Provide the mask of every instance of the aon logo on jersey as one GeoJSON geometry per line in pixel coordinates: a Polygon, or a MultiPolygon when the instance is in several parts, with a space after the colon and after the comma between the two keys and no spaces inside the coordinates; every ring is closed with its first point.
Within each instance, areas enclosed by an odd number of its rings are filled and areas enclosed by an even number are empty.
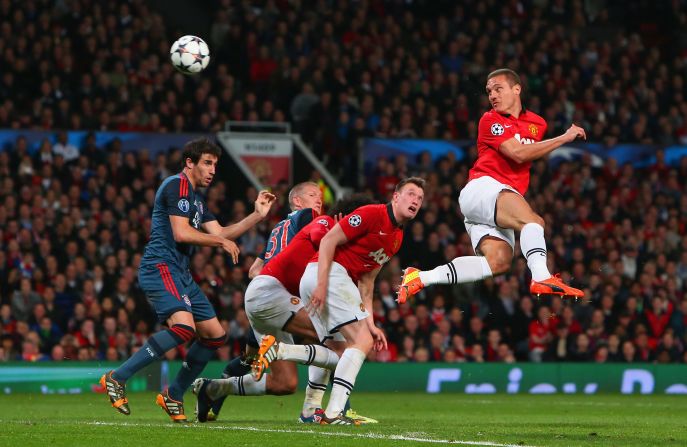
{"type": "Polygon", "coordinates": [[[515,139],[522,144],[532,144],[536,142],[535,140],[528,138],[520,137],[522,136],[518,133],[517,132],[514,136],[515,139]]]}
{"type": "Polygon", "coordinates": [[[386,254],[382,248],[379,249],[379,250],[372,252],[369,253],[369,256],[373,258],[374,261],[380,265],[384,264],[390,260],[390,257],[386,254]]]}

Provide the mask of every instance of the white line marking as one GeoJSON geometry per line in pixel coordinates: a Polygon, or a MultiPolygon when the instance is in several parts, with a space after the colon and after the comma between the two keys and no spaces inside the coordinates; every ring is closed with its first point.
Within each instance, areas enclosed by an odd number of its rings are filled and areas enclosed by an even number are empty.
{"type": "MultiPolygon", "coordinates": [[[[376,433],[359,433],[329,432],[310,430],[278,429],[268,429],[246,426],[225,426],[192,424],[184,427],[196,427],[204,429],[238,431],[249,431],[269,433],[311,434],[327,436],[361,438],[387,440],[393,440],[447,444],[499,447],[534,447],[518,444],[505,444],[486,441],[473,441],[451,440],[423,438],[415,436],[393,435],[387,435],[376,433]]],[[[130,423],[96,422],[90,422],[86,425],[100,425],[117,426],[124,425],[146,427],[158,427],[154,424],[130,423]]]]}
{"type": "MultiPolygon", "coordinates": [[[[99,426],[122,426],[155,428],[172,425],[184,429],[196,429],[238,431],[247,431],[265,433],[310,434],[326,436],[384,440],[395,441],[406,441],[428,443],[496,447],[535,447],[533,446],[518,444],[506,444],[487,441],[473,441],[438,439],[425,438],[417,436],[420,433],[408,433],[413,436],[399,435],[387,435],[376,433],[355,433],[320,431],[305,429],[306,430],[284,429],[270,429],[246,426],[230,426],[199,424],[183,424],[183,425],[168,423],[155,424],[124,422],[119,423],[115,422],[89,421],[90,422],[72,421],[74,422],[65,421],[58,424],[79,424],[99,426]]],[[[21,424],[34,423],[34,421],[18,420],[0,420],[0,423],[21,424]]],[[[56,424],[56,422],[51,422],[51,424],[56,424]]]]}

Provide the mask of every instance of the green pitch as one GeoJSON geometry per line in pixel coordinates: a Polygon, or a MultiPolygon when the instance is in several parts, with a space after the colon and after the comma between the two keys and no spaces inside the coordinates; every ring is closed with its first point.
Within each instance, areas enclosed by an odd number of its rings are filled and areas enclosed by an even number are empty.
{"type": "MultiPolygon", "coordinates": [[[[687,396],[569,396],[563,395],[533,396],[440,394],[436,395],[404,393],[355,393],[352,400],[359,413],[380,419],[380,424],[361,427],[328,427],[296,424],[302,396],[246,398],[232,397],[228,399],[218,422],[183,426],[168,423],[165,415],[154,403],[154,393],[136,393],[129,396],[132,414],[128,417],[115,413],[104,395],[0,395],[0,446],[93,446],[104,447],[130,445],[150,447],[155,445],[208,447],[231,446],[357,446],[409,446],[447,444],[485,446],[525,445],[532,446],[687,446],[687,396]]],[[[187,397],[187,414],[192,416],[196,398],[189,393],[187,397]]]]}

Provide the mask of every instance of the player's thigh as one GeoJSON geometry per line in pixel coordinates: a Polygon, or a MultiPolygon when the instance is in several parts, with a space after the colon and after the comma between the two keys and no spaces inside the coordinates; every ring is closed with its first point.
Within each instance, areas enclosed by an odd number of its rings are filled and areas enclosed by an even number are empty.
{"type": "Polygon", "coordinates": [[[324,342],[326,347],[335,352],[336,352],[340,358],[347,346],[345,341],[337,341],[333,339],[329,339],[324,342]]]}
{"type": "Polygon", "coordinates": [[[251,281],[245,293],[244,302],[246,312],[253,329],[263,334],[274,334],[279,331],[284,331],[287,326],[303,308],[303,304],[300,298],[291,295],[276,278],[265,275],[259,275],[251,281]]]}
{"type": "Polygon", "coordinates": [[[340,328],[366,320],[370,316],[362,302],[359,290],[352,280],[343,266],[335,262],[333,262],[329,278],[329,285],[327,298],[323,308],[311,315],[311,320],[317,332],[319,340],[325,340],[331,338],[342,341],[340,328]]]}
{"type": "Polygon", "coordinates": [[[199,335],[200,333],[201,322],[208,322],[202,327],[206,327],[212,334],[220,334],[215,336],[205,335],[200,335],[205,338],[211,338],[220,337],[224,331],[218,332],[216,326],[220,326],[214,308],[204,293],[189,274],[185,279],[184,284],[184,299],[189,301],[191,306],[191,311],[199,329],[199,335]]]}
{"type": "Polygon", "coordinates": [[[318,334],[308,314],[304,309],[300,309],[297,313],[294,314],[292,319],[288,321],[284,328],[285,331],[291,334],[302,337],[306,343],[310,343],[319,341],[318,334]]]}
{"type": "Polygon", "coordinates": [[[534,212],[523,196],[508,190],[503,190],[498,196],[496,204],[496,214],[495,218],[497,226],[504,228],[508,228],[520,231],[525,224],[532,223],[537,223],[543,226],[544,222],[542,218],[534,212]]]}
{"type": "Polygon", "coordinates": [[[303,275],[300,280],[299,291],[301,299],[303,300],[305,304],[309,303],[312,292],[316,288],[317,283],[318,263],[309,263],[306,267],[303,275]]]}
{"type": "Polygon", "coordinates": [[[491,225],[474,223],[470,222],[466,219],[464,223],[467,232],[470,238],[474,252],[478,255],[484,255],[480,248],[483,244],[483,242],[492,239],[499,240],[507,244],[512,252],[514,251],[515,243],[515,230],[502,228],[491,225]]]}
{"type": "Polygon", "coordinates": [[[497,201],[503,190],[512,190],[512,187],[504,184],[489,176],[485,176],[470,181],[461,191],[459,198],[459,204],[461,212],[465,217],[466,223],[481,224],[486,225],[497,226],[496,220],[497,216],[497,201]]]}
{"type": "Polygon", "coordinates": [[[156,266],[141,266],[138,273],[139,285],[144,292],[148,301],[155,311],[160,322],[169,324],[170,317],[176,315],[174,321],[180,322],[175,324],[184,324],[194,327],[192,318],[187,318],[182,315],[188,312],[189,316],[192,312],[190,301],[183,298],[183,292],[184,288],[180,273],[168,268],[167,264],[159,264],[156,266]]]}
{"type": "Polygon", "coordinates": [[[277,360],[270,364],[270,373],[265,375],[266,379],[266,386],[268,393],[278,395],[286,395],[296,393],[298,382],[298,376],[297,367],[294,362],[277,360]]]}
{"type": "Polygon", "coordinates": [[[190,312],[184,311],[178,311],[169,316],[170,317],[166,320],[169,327],[171,327],[176,324],[181,324],[195,328],[195,324],[193,316],[190,312]]]}
{"type": "Polygon", "coordinates": [[[485,257],[494,275],[502,274],[510,270],[513,257],[513,246],[510,242],[498,237],[490,236],[485,236],[480,241],[475,251],[485,257]]]}

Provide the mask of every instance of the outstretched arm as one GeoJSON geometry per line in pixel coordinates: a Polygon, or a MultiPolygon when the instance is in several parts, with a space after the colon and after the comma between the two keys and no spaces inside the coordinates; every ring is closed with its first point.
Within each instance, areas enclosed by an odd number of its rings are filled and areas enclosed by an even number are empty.
{"type": "Polygon", "coordinates": [[[239,222],[225,227],[221,227],[220,235],[227,239],[236,239],[242,235],[266,217],[272,205],[276,199],[274,195],[266,191],[261,191],[256,199],[254,212],[249,215],[239,222]]]}
{"type": "MultiPolygon", "coordinates": [[[[196,229],[190,225],[187,217],[181,216],[169,215],[173,235],[175,242],[204,246],[217,247],[222,247],[225,251],[231,255],[234,263],[238,262],[239,249],[235,243],[216,234],[211,234],[205,233],[196,229]]],[[[219,226],[215,220],[207,223],[219,226]]]]}
{"type": "Polygon", "coordinates": [[[518,163],[522,163],[535,160],[548,154],[562,145],[573,141],[578,137],[586,140],[586,133],[582,128],[573,124],[564,134],[557,137],[530,144],[523,144],[514,138],[510,138],[499,145],[499,150],[502,154],[518,163]]]}

